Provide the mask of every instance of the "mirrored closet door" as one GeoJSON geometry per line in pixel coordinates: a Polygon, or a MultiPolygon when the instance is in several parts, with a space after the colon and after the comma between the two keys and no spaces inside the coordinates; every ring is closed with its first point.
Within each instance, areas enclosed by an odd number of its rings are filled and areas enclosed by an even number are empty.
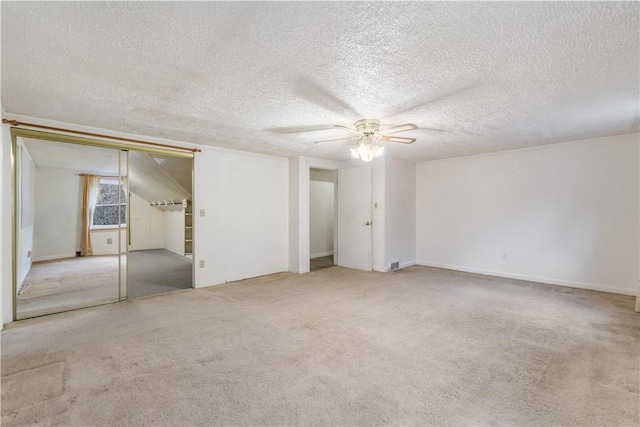
{"type": "Polygon", "coordinates": [[[119,301],[126,296],[123,292],[126,287],[126,230],[128,199],[126,153],[113,148],[68,143],[46,138],[40,133],[12,129],[14,157],[14,273],[15,320],[119,301]]]}
{"type": "Polygon", "coordinates": [[[14,169],[14,320],[22,319],[120,301],[125,299],[159,294],[193,287],[193,249],[192,194],[193,154],[162,149],[147,149],[125,144],[16,128],[12,128],[14,169]]]}
{"type": "Polygon", "coordinates": [[[161,154],[130,150],[129,154],[130,188],[130,211],[128,259],[128,296],[132,298],[154,295],[186,289],[193,288],[193,262],[192,258],[193,232],[191,207],[192,203],[192,181],[193,159],[161,154]]]}

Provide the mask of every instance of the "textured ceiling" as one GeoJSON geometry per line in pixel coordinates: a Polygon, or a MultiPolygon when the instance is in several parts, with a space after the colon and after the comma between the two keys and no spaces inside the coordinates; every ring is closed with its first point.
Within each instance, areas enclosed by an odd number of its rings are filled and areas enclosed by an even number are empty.
{"type": "Polygon", "coordinates": [[[639,4],[635,2],[436,2],[325,3],[171,2],[2,2],[2,103],[6,112],[145,135],[284,156],[303,155],[336,160],[347,159],[349,143],[312,144],[316,141],[349,135],[329,127],[334,124],[351,126],[358,118],[377,118],[390,125],[411,122],[425,128],[397,135],[418,138],[412,146],[387,143],[387,153],[415,160],[444,158],[639,131],[639,4]]]}
{"type": "Polygon", "coordinates": [[[119,167],[118,162],[118,151],[113,149],[58,142],[45,140],[26,138],[22,138],[34,163],[37,168],[48,168],[72,170],[81,173],[94,174],[108,176],[117,176],[119,167]]]}

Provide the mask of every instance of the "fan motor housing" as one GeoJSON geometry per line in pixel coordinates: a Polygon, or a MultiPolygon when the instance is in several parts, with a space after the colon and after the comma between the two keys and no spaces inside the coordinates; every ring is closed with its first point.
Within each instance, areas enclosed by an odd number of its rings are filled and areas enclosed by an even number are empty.
{"type": "Polygon", "coordinates": [[[380,124],[379,120],[373,119],[362,119],[355,122],[354,124],[354,128],[365,135],[372,135],[376,134],[379,130],[380,124]]]}

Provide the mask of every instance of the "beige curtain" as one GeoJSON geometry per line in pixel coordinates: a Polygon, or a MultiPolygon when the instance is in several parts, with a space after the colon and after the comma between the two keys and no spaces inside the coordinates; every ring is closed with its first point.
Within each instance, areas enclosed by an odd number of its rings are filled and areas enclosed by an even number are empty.
{"type": "Polygon", "coordinates": [[[93,255],[93,251],[90,236],[90,229],[92,224],[93,214],[97,203],[100,186],[100,176],[94,175],[84,175],[83,186],[82,226],[81,235],[81,256],[89,256],[93,255]]]}

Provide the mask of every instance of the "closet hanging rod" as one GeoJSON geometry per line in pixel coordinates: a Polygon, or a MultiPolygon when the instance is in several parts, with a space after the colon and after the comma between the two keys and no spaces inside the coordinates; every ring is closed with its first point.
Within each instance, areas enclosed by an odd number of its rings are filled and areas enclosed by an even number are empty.
{"type": "Polygon", "coordinates": [[[180,199],[179,200],[175,200],[171,199],[171,200],[154,201],[150,202],[150,206],[158,207],[167,206],[173,206],[178,205],[187,207],[186,206],[186,200],[180,199]]]}
{"type": "Polygon", "coordinates": [[[54,127],[42,125],[28,123],[5,119],[3,117],[2,122],[4,124],[10,124],[14,126],[24,126],[40,128],[44,129],[64,132],[96,137],[104,138],[121,141],[138,143],[140,144],[159,147],[168,148],[178,150],[195,152],[201,152],[202,150],[198,148],[190,148],[171,145],[166,144],[156,143],[133,139],[113,136],[95,133],[86,132],[54,127]]]}

